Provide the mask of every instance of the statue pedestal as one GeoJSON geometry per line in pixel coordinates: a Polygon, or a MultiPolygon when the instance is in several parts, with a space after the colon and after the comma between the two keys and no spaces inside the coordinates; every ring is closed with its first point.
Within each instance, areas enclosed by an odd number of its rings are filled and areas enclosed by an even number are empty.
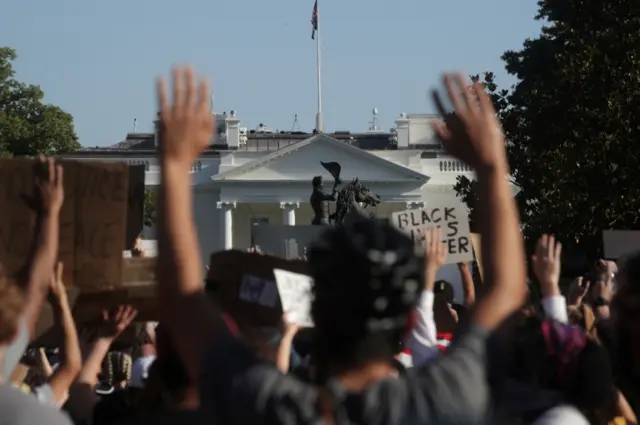
{"type": "Polygon", "coordinates": [[[305,249],[309,244],[318,239],[322,232],[330,226],[316,225],[294,225],[296,226],[282,225],[258,224],[252,227],[252,238],[256,246],[258,246],[262,252],[284,258],[291,259],[295,259],[302,258],[305,253],[305,249]]]}

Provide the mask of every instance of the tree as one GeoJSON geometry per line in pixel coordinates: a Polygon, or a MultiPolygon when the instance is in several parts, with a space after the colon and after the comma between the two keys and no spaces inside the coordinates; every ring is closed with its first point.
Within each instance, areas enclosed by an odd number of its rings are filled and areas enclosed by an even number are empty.
{"type": "Polygon", "coordinates": [[[20,156],[25,155],[32,156],[42,153],[46,155],[69,152],[80,147],[74,128],[72,116],[56,106],[43,103],[44,94],[38,86],[21,83],[14,78],[15,73],[13,69],[12,63],[17,57],[15,50],[5,47],[0,47],[0,156],[20,156]]]}
{"type": "Polygon", "coordinates": [[[143,221],[144,226],[151,227],[155,224],[156,220],[156,203],[157,199],[156,192],[148,189],[145,191],[144,198],[143,221]]]}
{"type": "MultiPolygon", "coordinates": [[[[508,90],[499,90],[493,81],[493,73],[484,74],[485,85],[496,105],[507,141],[508,159],[514,181],[521,189],[517,197],[523,224],[523,230],[529,244],[543,232],[553,232],[567,245],[578,248],[590,257],[601,255],[601,231],[608,229],[639,229],[640,223],[640,67],[640,11],[633,0],[617,0],[609,2],[590,0],[540,0],[537,19],[546,21],[540,36],[533,40],[526,40],[521,51],[508,51],[502,56],[508,73],[517,77],[518,82],[508,90]]],[[[472,182],[460,177],[456,189],[472,210],[476,198],[472,182]]]]}

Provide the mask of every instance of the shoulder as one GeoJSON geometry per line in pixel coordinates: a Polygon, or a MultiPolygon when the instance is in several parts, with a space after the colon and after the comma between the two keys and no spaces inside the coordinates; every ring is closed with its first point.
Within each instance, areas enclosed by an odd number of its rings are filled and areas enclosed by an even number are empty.
{"type": "Polygon", "coordinates": [[[19,425],[45,424],[52,425],[70,425],[71,421],[57,409],[41,404],[35,396],[31,394],[27,394],[10,386],[4,385],[0,387],[0,409],[3,419],[8,419],[8,423],[19,425]]]}

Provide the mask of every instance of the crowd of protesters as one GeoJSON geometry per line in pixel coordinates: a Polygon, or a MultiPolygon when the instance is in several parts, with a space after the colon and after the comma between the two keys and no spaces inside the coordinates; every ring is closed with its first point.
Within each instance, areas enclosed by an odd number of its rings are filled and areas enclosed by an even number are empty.
{"type": "Polygon", "coordinates": [[[140,324],[137,341],[128,348],[114,347],[114,341],[135,321],[137,312],[126,304],[104,314],[95,324],[76,329],[58,263],[59,213],[64,200],[62,167],[50,159],[41,159],[42,175],[37,181],[38,215],[32,253],[23,273],[13,277],[0,274],[0,425],[181,423],[262,424],[582,424],[637,423],[635,413],[640,406],[640,254],[632,254],[616,263],[597,260],[587,279],[577,278],[564,296],[560,290],[561,246],[551,235],[541,235],[533,258],[526,259],[519,218],[507,181],[508,169],[504,140],[493,106],[478,82],[469,91],[467,81],[459,75],[446,75],[443,81],[456,114],[448,114],[436,93],[434,103],[446,121],[434,124],[434,131],[450,153],[474,168],[477,176],[479,223],[482,240],[482,284],[475,285],[468,264],[459,264],[464,290],[463,302],[455,305],[451,286],[435,277],[447,259],[439,228],[428,229],[424,246],[417,248],[412,240],[387,223],[361,217],[327,230],[307,251],[308,270],[314,281],[312,311],[314,327],[306,338],[298,338],[300,329],[284,315],[280,329],[239,330],[231,317],[218,310],[201,283],[218,271],[202,264],[193,216],[190,166],[210,142],[214,125],[207,81],[197,79],[190,68],[175,68],[169,94],[163,79],[157,85],[161,127],[159,158],[162,169],[158,203],[158,283],[159,323],[140,324]],[[52,306],[60,333],[58,348],[31,347],[40,311],[47,300],[52,306]],[[526,263],[530,262],[541,297],[531,296],[526,263]]]}

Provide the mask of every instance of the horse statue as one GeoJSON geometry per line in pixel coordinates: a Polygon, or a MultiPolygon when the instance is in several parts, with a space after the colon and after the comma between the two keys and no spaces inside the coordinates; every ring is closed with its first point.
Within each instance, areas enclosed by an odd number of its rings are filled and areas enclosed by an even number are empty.
{"type": "Polygon", "coordinates": [[[334,213],[330,215],[330,220],[336,225],[341,225],[353,210],[361,211],[369,206],[374,207],[380,203],[380,197],[359,181],[358,178],[354,178],[351,182],[337,192],[336,203],[336,208],[334,213]]]}

